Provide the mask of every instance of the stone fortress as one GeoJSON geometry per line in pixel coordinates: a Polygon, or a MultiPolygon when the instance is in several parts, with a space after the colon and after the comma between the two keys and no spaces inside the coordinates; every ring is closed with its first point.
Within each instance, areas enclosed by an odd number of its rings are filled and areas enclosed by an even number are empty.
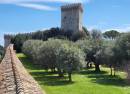
{"type": "Polygon", "coordinates": [[[4,47],[7,48],[11,42],[11,35],[4,35],[4,47]]]}
{"type": "Polygon", "coordinates": [[[83,12],[83,8],[81,3],[77,3],[75,4],[69,4],[61,7],[61,29],[64,31],[77,32],[82,31],[82,20],[83,12]]]}
{"type": "MultiPolygon", "coordinates": [[[[82,21],[83,11],[83,7],[81,3],[73,3],[75,4],[70,4],[62,6],[61,7],[61,28],[63,31],[74,32],[78,32],[82,31],[82,21]]],[[[11,35],[4,35],[4,46],[5,48],[8,47],[11,42],[11,35]]]]}

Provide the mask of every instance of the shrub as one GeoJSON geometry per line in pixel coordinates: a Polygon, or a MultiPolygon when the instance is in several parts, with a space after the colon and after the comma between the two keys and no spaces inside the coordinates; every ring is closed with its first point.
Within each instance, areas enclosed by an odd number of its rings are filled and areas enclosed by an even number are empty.
{"type": "Polygon", "coordinates": [[[72,72],[80,69],[84,64],[85,60],[84,56],[84,52],[80,49],[72,42],[65,40],[54,39],[50,39],[47,41],[43,41],[45,42],[38,40],[29,40],[24,43],[23,48],[23,52],[32,59],[35,63],[40,65],[41,66],[45,69],[50,69],[54,72],[56,68],[58,71],[59,76],[63,76],[65,74],[63,73],[68,73],[69,81],[72,81],[71,76],[72,72]]]}
{"type": "Polygon", "coordinates": [[[75,71],[79,70],[84,66],[85,62],[85,57],[83,56],[85,56],[84,52],[80,49],[71,45],[71,46],[67,44],[62,44],[58,49],[56,55],[57,66],[59,73],[64,72],[68,73],[69,81],[72,81],[71,75],[73,71],[75,71]]]}

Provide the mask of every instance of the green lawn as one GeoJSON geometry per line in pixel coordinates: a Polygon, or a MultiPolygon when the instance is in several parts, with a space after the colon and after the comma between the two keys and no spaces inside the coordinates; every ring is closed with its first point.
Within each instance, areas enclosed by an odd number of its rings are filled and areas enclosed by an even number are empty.
{"type": "Polygon", "coordinates": [[[130,94],[130,85],[127,84],[123,79],[125,75],[123,72],[116,73],[119,75],[115,77],[113,77],[109,76],[109,69],[107,68],[102,68],[103,71],[100,73],[95,73],[92,69],[90,70],[84,70],[78,73],[73,74],[73,82],[71,83],[70,84],[67,80],[67,78],[59,79],[57,76],[57,74],[53,74],[49,72],[47,72],[33,65],[25,55],[21,54],[17,54],[17,55],[25,67],[28,71],[35,79],[40,85],[42,89],[46,91],[47,94],[130,94]]]}

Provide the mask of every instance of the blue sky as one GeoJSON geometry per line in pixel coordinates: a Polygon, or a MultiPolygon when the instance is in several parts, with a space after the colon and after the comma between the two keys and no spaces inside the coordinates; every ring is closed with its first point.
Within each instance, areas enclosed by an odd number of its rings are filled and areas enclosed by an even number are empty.
{"type": "Polygon", "coordinates": [[[83,3],[84,10],[83,21],[83,25],[87,27],[89,30],[94,29],[99,29],[103,31],[111,29],[115,29],[122,32],[130,31],[130,4],[130,0],[0,0],[0,44],[4,45],[3,44],[3,35],[6,34],[12,34],[26,32],[30,32],[38,30],[45,29],[53,27],[60,27],[61,17],[60,6],[65,4],[72,3],[80,2],[83,3]]]}

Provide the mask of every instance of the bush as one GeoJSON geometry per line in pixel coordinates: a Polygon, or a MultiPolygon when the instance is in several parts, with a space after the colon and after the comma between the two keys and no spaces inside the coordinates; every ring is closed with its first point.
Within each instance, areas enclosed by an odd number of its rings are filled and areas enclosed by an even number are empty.
{"type": "Polygon", "coordinates": [[[86,33],[87,32],[81,31],[79,32],[74,32],[71,37],[72,41],[76,41],[82,39],[86,39],[84,38],[88,37],[86,33]]]}
{"type": "Polygon", "coordinates": [[[103,51],[103,47],[102,40],[88,39],[84,39],[86,40],[80,40],[75,43],[80,47],[78,48],[80,48],[85,52],[86,56],[87,65],[85,66],[89,67],[89,65],[92,61],[94,63],[95,67],[95,71],[100,71],[100,67],[98,66],[102,63],[101,56],[102,56],[101,53],[103,51]]]}
{"type": "Polygon", "coordinates": [[[84,57],[85,55],[82,50],[78,48],[71,45],[71,46],[67,44],[62,44],[58,49],[56,55],[57,66],[59,73],[64,72],[68,73],[69,81],[72,81],[71,76],[72,72],[75,71],[80,70],[83,66],[85,63],[85,57],[84,57]]]}
{"type": "Polygon", "coordinates": [[[44,41],[38,40],[29,40],[25,42],[24,43],[22,49],[23,53],[25,54],[32,59],[33,62],[34,60],[34,63],[37,63],[37,61],[39,54],[39,49],[43,42],[44,41]]]}
{"type": "Polygon", "coordinates": [[[39,62],[37,63],[41,63],[39,64],[43,66],[41,67],[44,67],[46,69],[52,69],[50,70],[55,71],[56,65],[56,51],[58,48],[58,46],[59,48],[62,43],[62,41],[57,39],[53,40],[54,39],[49,39],[48,41],[42,42],[42,44],[39,49],[41,50],[38,51],[39,55],[39,59],[38,57],[39,62]]]}
{"type": "Polygon", "coordinates": [[[68,73],[69,81],[72,81],[71,77],[72,71],[75,71],[80,69],[84,64],[85,60],[84,56],[84,52],[80,49],[72,42],[65,40],[54,39],[50,39],[47,41],[43,41],[45,42],[38,40],[29,40],[24,43],[23,48],[23,53],[30,57],[35,63],[35,64],[39,64],[41,66],[45,69],[50,69],[54,72],[56,68],[58,71],[59,76],[63,76],[65,74],[63,73],[68,73]]]}

